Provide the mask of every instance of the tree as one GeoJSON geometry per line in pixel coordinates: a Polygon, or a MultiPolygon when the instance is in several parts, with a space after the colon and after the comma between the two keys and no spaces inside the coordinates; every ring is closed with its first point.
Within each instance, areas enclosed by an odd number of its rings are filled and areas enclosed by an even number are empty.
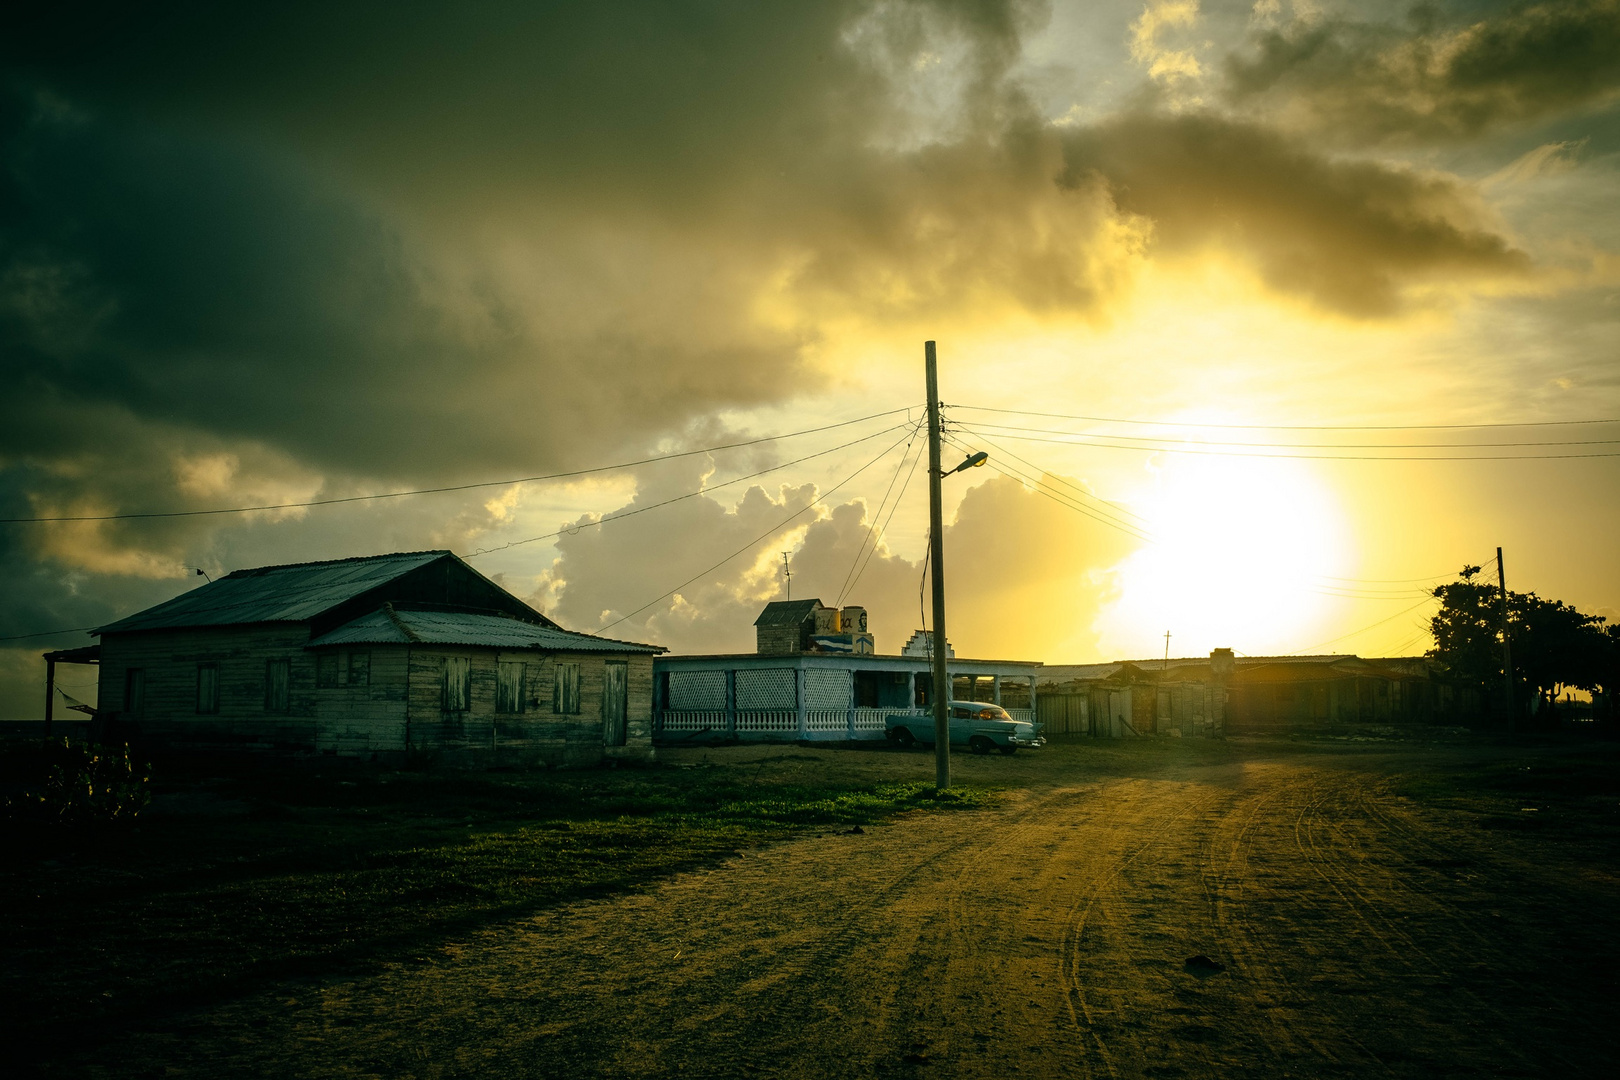
{"type": "MultiPolygon", "coordinates": [[[[1543,599],[1534,593],[1507,592],[1508,623],[1514,667],[1514,683],[1522,704],[1531,693],[1549,705],[1568,689],[1576,688],[1602,695],[1611,712],[1613,695],[1620,686],[1620,629],[1562,602],[1543,599]]],[[[1430,624],[1436,645],[1426,654],[1444,667],[1453,686],[1489,705],[1488,712],[1509,712],[1505,698],[1501,647],[1502,597],[1501,589],[1478,577],[1481,566],[1464,565],[1456,581],[1438,586],[1432,592],[1442,603],[1430,624]]]]}

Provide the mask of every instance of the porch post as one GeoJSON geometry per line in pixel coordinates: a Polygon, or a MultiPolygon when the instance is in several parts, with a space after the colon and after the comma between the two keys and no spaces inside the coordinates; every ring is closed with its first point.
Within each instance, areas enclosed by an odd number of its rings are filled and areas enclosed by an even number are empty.
{"type": "Polygon", "coordinates": [[[1001,677],[998,673],[992,675],[992,689],[993,703],[999,707],[1001,704],[1001,677]]]}
{"type": "Polygon", "coordinates": [[[797,708],[797,730],[799,740],[808,739],[808,714],[806,694],[806,669],[801,658],[795,672],[797,708]]]}
{"type": "Polygon", "coordinates": [[[51,658],[46,658],[47,672],[45,695],[44,722],[44,736],[48,740],[51,736],[54,700],[54,680],[55,660],[51,658]]]}
{"type": "Polygon", "coordinates": [[[725,684],[725,733],[728,738],[735,738],[737,733],[736,680],[736,670],[732,668],[727,668],[724,674],[725,684]]]}

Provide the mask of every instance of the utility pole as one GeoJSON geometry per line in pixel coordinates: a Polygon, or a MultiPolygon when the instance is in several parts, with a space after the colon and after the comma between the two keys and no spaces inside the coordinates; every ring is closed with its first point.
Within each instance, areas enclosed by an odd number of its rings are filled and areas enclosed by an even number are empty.
{"type": "Polygon", "coordinates": [[[790,552],[784,550],[782,554],[784,565],[785,587],[785,600],[791,601],[791,572],[789,562],[789,558],[790,552]]]}
{"type": "Polygon", "coordinates": [[[1166,642],[1163,669],[1166,673],[1168,669],[1168,662],[1171,634],[1168,630],[1165,635],[1166,642]]]}
{"type": "Polygon", "coordinates": [[[936,789],[943,790],[950,786],[949,701],[951,690],[947,666],[943,548],[941,438],[935,341],[926,341],[925,348],[929,459],[930,532],[930,558],[932,565],[933,644],[932,655],[933,708],[935,729],[936,789]]]}
{"type": "Polygon", "coordinates": [[[1513,670],[1509,634],[1509,617],[1508,596],[1505,584],[1505,574],[1502,548],[1497,546],[1496,555],[1501,603],[1502,641],[1505,685],[1507,696],[1508,719],[1510,729],[1517,728],[1519,724],[1518,711],[1514,690],[1513,670]]]}

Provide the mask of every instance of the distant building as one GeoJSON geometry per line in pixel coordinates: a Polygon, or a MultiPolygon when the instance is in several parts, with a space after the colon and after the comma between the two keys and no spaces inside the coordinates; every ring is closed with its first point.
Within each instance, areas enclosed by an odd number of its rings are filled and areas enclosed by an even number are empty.
{"type": "Polygon", "coordinates": [[[807,653],[834,653],[868,655],[875,653],[875,639],[867,630],[867,613],[863,607],[847,606],[841,609],[826,607],[817,598],[797,601],[780,601],[768,603],[756,620],[756,647],[759,654],[783,656],[807,653]]]}
{"type": "Polygon", "coordinates": [[[1183,736],[1304,731],[1354,723],[1392,724],[1434,722],[1444,710],[1447,689],[1432,680],[1429,662],[1423,658],[1365,659],[1346,654],[1315,656],[1238,657],[1229,649],[1217,649],[1207,658],[1152,659],[1087,665],[1047,665],[1041,673],[1041,719],[1050,734],[1069,732],[1118,737],[1155,734],[1183,736]]]}
{"type": "MultiPolygon", "coordinates": [[[[758,648],[754,654],[658,657],[654,662],[654,738],[664,743],[722,740],[757,741],[838,741],[884,739],[884,718],[891,714],[923,714],[930,711],[935,694],[926,654],[877,655],[864,608],[833,609],[811,599],[768,603],[755,621],[758,648]]],[[[959,659],[949,659],[950,699],[1000,703],[1017,717],[1033,718],[1038,662],[959,659]]]]}
{"type": "MultiPolygon", "coordinates": [[[[901,651],[901,655],[915,657],[930,657],[932,653],[932,636],[926,630],[916,630],[910,637],[901,651]]],[[[955,657],[954,649],[947,639],[946,646],[946,657],[955,657]]]]}
{"type": "Polygon", "coordinates": [[[570,764],[651,753],[652,659],[663,648],[567,631],[446,551],[427,551],[241,570],[99,629],[100,722],[118,724],[146,739],[177,744],[290,749],[349,755],[402,753],[409,748],[570,764]]]}

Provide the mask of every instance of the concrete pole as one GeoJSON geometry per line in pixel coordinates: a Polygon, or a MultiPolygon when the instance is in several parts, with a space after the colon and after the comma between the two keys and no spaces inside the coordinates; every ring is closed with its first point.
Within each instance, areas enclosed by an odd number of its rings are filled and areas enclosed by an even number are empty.
{"type": "Polygon", "coordinates": [[[1509,638],[1509,618],[1508,595],[1505,584],[1505,575],[1502,548],[1498,546],[1496,553],[1501,605],[1503,661],[1508,713],[1509,728],[1513,729],[1519,727],[1518,710],[1515,695],[1510,643],[1509,638]]]}
{"type": "Polygon", "coordinates": [[[935,341],[927,341],[925,345],[925,353],[929,454],[930,533],[930,558],[932,566],[933,645],[932,668],[934,696],[933,707],[935,726],[936,789],[943,790],[950,786],[949,700],[951,689],[947,665],[943,552],[941,436],[935,341]]]}

